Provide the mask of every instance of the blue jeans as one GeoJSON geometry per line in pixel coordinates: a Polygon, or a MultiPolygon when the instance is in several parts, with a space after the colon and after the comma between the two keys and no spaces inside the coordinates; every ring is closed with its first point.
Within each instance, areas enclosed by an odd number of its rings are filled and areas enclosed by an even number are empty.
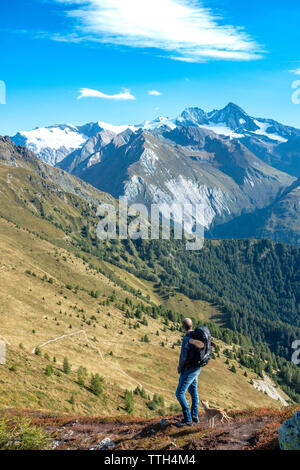
{"type": "Polygon", "coordinates": [[[180,376],[178,386],[176,392],[176,396],[182,408],[183,413],[185,421],[191,422],[193,418],[198,418],[198,412],[199,400],[197,387],[198,385],[198,377],[201,371],[201,368],[197,368],[195,369],[186,369],[180,376]],[[192,406],[190,411],[188,403],[185,396],[187,390],[190,394],[192,399],[192,406]]]}

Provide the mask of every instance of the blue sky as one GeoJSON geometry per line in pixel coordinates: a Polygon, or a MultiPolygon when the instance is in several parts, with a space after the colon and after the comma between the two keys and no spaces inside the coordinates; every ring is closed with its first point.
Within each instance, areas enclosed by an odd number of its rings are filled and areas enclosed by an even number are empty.
{"type": "Polygon", "coordinates": [[[225,106],[229,101],[237,103],[250,114],[259,117],[271,117],[284,123],[300,127],[300,106],[292,103],[292,83],[300,78],[300,58],[299,54],[300,32],[300,2],[293,0],[277,1],[193,0],[12,0],[0,3],[0,44],[1,58],[0,79],[6,83],[7,92],[6,105],[0,105],[0,135],[12,135],[18,131],[59,123],[81,124],[99,120],[117,124],[136,124],[159,115],[172,117],[178,115],[186,106],[198,106],[208,111],[225,106]]]}

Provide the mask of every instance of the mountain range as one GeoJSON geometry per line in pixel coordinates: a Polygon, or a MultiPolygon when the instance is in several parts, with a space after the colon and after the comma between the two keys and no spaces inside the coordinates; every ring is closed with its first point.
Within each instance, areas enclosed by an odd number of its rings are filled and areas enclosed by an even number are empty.
{"type": "Polygon", "coordinates": [[[266,238],[300,245],[300,212],[299,205],[300,183],[300,130],[269,119],[251,117],[237,105],[230,103],[223,109],[206,112],[199,108],[187,108],[178,117],[171,119],[162,117],[133,126],[114,126],[101,122],[87,124],[83,126],[59,125],[16,134],[12,139],[15,143],[24,145],[46,163],[57,166],[116,198],[125,195],[130,203],[141,202],[147,204],[156,203],[164,210],[165,204],[200,204],[203,208],[200,222],[206,227],[208,237],[238,238],[245,237],[266,238]]]}

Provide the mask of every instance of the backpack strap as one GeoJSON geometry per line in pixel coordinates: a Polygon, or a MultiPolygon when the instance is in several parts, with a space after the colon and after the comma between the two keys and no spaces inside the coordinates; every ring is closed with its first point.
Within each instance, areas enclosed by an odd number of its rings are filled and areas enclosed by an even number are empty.
{"type": "Polygon", "coordinates": [[[190,339],[189,342],[192,345],[199,349],[203,349],[205,346],[205,345],[202,341],[194,339],[190,339]]]}

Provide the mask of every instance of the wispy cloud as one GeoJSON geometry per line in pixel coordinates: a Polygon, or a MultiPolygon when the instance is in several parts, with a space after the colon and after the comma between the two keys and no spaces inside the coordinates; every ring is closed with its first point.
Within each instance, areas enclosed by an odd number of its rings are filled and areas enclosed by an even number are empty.
{"type": "Polygon", "coordinates": [[[82,88],[79,90],[79,94],[78,99],[87,98],[97,98],[109,100],[123,101],[126,100],[135,100],[136,98],[131,94],[129,90],[125,89],[122,93],[112,95],[106,94],[100,91],[86,88],[82,88]]]}
{"type": "Polygon", "coordinates": [[[162,93],[156,90],[149,90],[148,93],[149,95],[154,96],[161,96],[162,94],[162,93]]]}
{"type": "Polygon", "coordinates": [[[300,68],[294,70],[290,70],[290,73],[297,74],[295,75],[300,75],[300,68]]]}
{"type": "Polygon", "coordinates": [[[223,18],[215,15],[211,9],[203,8],[203,1],[193,0],[56,0],[56,2],[67,4],[66,15],[75,22],[74,28],[71,33],[64,36],[58,35],[52,39],[59,40],[82,41],[86,40],[97,41],[108,44],[123,45],[138,48],[155,48],[165,52],[166,56],[175,60],[190,62],[202,62],[210,59],[219,60],[241,60],[246,61],[261,58],[262,49],[240,26],[225,25],[223,18]]]}

